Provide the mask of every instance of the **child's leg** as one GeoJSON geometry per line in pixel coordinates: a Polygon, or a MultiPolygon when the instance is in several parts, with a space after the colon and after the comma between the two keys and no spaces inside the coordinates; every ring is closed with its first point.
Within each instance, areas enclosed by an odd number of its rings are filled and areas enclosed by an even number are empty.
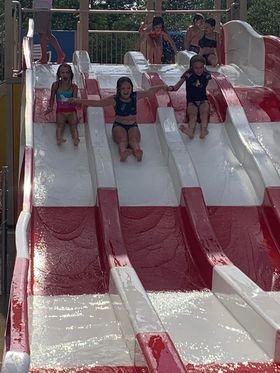
{"type": "Polygon", "coordinates": [[[65,59],[65,55],[56,37],[51,33],[50,33],[48,37],[49,41],[55,49],[57,53],[57,63],[59,64],[63,63],[64,59],[65,59]]]}
{"type": "Polygon", "coordinates": [[[202,139],[206,137],[208,133],[208,125],[209,111],[210,109],[208,101],[206,101],[200,105],[200,109],[201,127],[200,138],[202,138],[202,139]]]}
{"type": "Polygon", "coordinates": [[[196,105],[192,103],[189,103],[187,107],[188,116],[189,118],[189,122],[188,127],[182,126],[179,127],[182,132],[184,132],[191,140],[194,136],[194,135],[197,119],[198,109],[196,105]]]}
{"type": "Polygon", "coordinates": [[[131,153],[130,149],[128,149],[128,136],[127,132],[124,128],[116,126],[116,127],[113,128],[112,131],[113,140],[117,143],[119,147],[120,161],[126,161],[127,158],[131,153]]]}
{"type": "Polygon", "coordinates": [[[56,130],[56,135],[57,145],[61,145],[62,143],[66,142],[66,139],[63,138],[63,134],[66,120],[65,121],[65,117],[63,113],[57,113],[56,120],[57,125],[56,130]]]}
{"type": "Polygon", "coordinates": [[[39,36],[40,40],[41,52],[41,56],[40,63],[45,64],[47,64],[48,60],[47,53],[48,41],[48,37],[46,33],[40,33],[39,36]]]}
{"type": "Polygon", "coordinates": [[[80,141],[79,136],[77,125],[78,125],[78,120],[76,112],[74,112],[70,114],[68,120],[70,126],[70,130],[74,145],[76,146],[78,145],[80,141]]]}
{"type": "Polygon", "coordinates": [[[137,161],[141,161],[143,156],[143,152],[140,146],[141,135],[139,129],[136,127],[134,127],[128,130],[128,137],[129,145],[131,148],[135,157],[136,157],[137,161]]]}

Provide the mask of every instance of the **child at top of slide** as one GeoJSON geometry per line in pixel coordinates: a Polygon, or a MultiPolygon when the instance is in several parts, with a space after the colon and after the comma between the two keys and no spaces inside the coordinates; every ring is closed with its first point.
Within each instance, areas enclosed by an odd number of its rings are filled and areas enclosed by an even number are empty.
{"type": "Polygon", "coordinates": [[[204,17],[201,13],[196,13],[193,18],[193,21],[191,26],[189,26],[186,32],[184,40],[184,49],[190,51],[194,52],[198,54],[200,50],[199,41],[202,37],[203,35],[204,17]]]}
{"type": "Polygon", "coordinates": [[[143,91],[133,91],[133,83],[129,77],[120,77],[117,82],[116,94],[97,100],[75,99],[72,100],[73,102],[87,106],[102,107],[109,106],[113,106],[115,110],[115,118],[112,129],[112,134],[114,141],[118,144],[120,157],[120,161],[126,161],[127,157],[132,153],[138,161],[141,161],[143,156],[143,152],[140,146],[141,135],[136,121],[137,105],[137,100],[142,98],[151,96],[161,89],[167,90],[167,86],[164,85],[151,87],[150,89],[143,91]]]}
{"type": "Polygon", "coordinates": [[[163,46],[163,40],[167,41],[170,45],[174,53],[177,53],[177,48],[173,40],[166,31],[164,26],[164,22],[162,17],[157,16],[154,17],[151,25],[146,25],[142,23],[139,30],[140,36],[140,44],[146,41],[147,43],[147,59],[150,64],[162,64],[163,46]]]}
{"type": "Polygon", "coordinates": [[[41,49],[41,59],[38,61],[42,64],[47,64],[48,61],[47,52],[48,43],[50,43],[55,49],[57,53],[57,63],[60,64],[64,61],[65,55],[56,37],[52,34],[51,27],[51,22],[52,16],[50,11],[52,7],[52,0],[33,0],[33,9],[35,10],[34,15],[34,25],[35,31],[39,34],[41,49]]]}

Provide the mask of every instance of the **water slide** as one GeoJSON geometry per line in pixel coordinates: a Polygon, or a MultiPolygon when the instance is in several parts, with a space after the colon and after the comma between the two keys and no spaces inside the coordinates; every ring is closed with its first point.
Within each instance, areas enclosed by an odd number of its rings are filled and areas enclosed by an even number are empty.
{"type": "MultiPolygon", "coordinates": [[[[225,65],[215,69],[209,89],[211,108],[209,135],[202,141],[197,136],[191,141],[178,131],[178,124],[185,120],[185,92],[183,87],[176,93],[158,92],[157,96],[139,101],[137,119],[141,131],[144,157],[140,164],[131,155],[125,163],[119,162],[117,147],[111,139],[112,109],[88,108],[85,112],[79,111],[79,129],[81,141],[78,147],[73,146],[70,133],[66,131],[67,142],[60,147],[56,146],[54,117],[46,119],[43,114],[57,70],[55,65],[27,65],[23,102],[25,111],[22,126],[21,178],[23,186],[23,201],[16,232],[18,253],[11,292],[11,302],[6,335],[6,349],[2,371],[8,372],[277,372],[280,368],[279,328],[280,323],[279,272],[280,265],[278,236],[280,183],[277,150],[277,59],[274,65],[265,62],[277,40],[262,38],[242,22],[231,22],[225,25],[225,65]],[[256,59],[256,42],[263,60],[256,59]],[[239,42],[234,38],[241,33],[239,42]]],[[[96,99],[115,92],[117,78],[124,75],[131,78],[137,91],[162,82],[174,84],[188,65],[189,55],[181,51],[176,65],[149,65],[141,53],[128,52],[123,65],[100,65],[91,63],[86,52],[75,52],[72,65],[81,96],[96,99]]],[[[30,40],[26,39],[24,48],[27,54],[30,40]]]]}

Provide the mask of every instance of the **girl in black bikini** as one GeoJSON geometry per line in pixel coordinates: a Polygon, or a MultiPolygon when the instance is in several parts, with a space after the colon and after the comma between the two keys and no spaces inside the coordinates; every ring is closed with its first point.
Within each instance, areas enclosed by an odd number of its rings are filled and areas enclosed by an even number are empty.
{"type": "Polygon", "coordinates": [[[193,138],[199,113],[201,122],[200,133],[200,138],[202,139],[206,137],[208,133],[209,104],[208,102],[206,88],[211,77],[211,75],[205,68],[205,59],[200,55],[194,55],[190,61],[190,69],[185,72],[174,86],[169,86],[169,91],[176,91],[186,82],[187,107],[187,111],[189,118],[189,124],[187,128],[183,124],[178,128],[183,132],[191,139],[193,138]]]}
{"type": "Polygon", "coordinates": [[[220,52],[219,43],[219,39],[218,32],[214,31],[216,24],[216,23],[215,19],[211,18],[205,20],[205,31],[203,36],[199,41],[200,50],[200,54],[204,57],[206,61],[206,65],[210,65],[214,67],[219,63],[219,50],[220,52]]]}
{"type": "Polygon", "coordinates": [[[151,96],[161,89],[167,89],[167,86],[162,85],[160,86],[155,86],[145,91],[133,92],[133,85],[131,79],[127,77],[120,77],[117,82],[117,91],[116,95],[112,95],[102,99],[98,100],[74,99],[72,100],[77,104],[81,104],[85,106],[103,107],[108,106],[113,106],[115,110],[115,120],[113,124],[112,133],[113,138],[119,147],[120,161],[125,161],[130,154],[134,155],[138,161],[142,161],[143,152],[140,146],[141,135],[136,121],[137,105],[137,100],[142,98],[151,96]]]}

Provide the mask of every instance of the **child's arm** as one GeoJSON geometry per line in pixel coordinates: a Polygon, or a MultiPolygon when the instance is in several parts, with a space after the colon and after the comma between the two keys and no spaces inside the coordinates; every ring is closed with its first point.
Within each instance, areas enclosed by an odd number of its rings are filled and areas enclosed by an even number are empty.
{"type": "Polygon", "coordinates": [[[58,82],[54,82],[52,85],[51,89],[51,93],[48,106],[46,112],[45,110],[45,114],[48,114],[53,111],[54,102],[55,100],[55,96],[58,86],[58,82]]]}
{"type": "Polygon", "coordinates": [[[168,91],[177,91],[189,77],[190,75],[190,74],[188,71],[186,72],[182,75],[180,79],[175,85],[171,86],[168,87],[168,91]]]}
{"type": "Polygon", "coordinates": [[[192,29],[189,27],[186,32],[184,40],[184,48],[185,50],[189,50],[190,45],[191,43],[192,29]]]}
{"type": "Polygon", "coordinates": [[[165,91],[169,88],[165,85],[157,85],[159,86],[154,86],[148,89],[149,90],[141,91],[137,91],[137,93],[136,98],[139,99],[146,97],[150,97],[154,95],[155,93],[161,89],[165,90],[165,91]]]}
{"type": "Polygon", "coordinates": [[[111,106],[115,106],[115,96],[112,95],[105,98],[98,100],[90,100],[86,99],[74,98],[70,101],[77,104],[81,104],[83,106],[100,107],[111,106]]]}
{"type": "Polygon", "coordinates": [[[177,48],[175,43],[171,37],[168,33],[164,32],[163,35],[164,40],[168,42],[173,50],[175,54],[176,52],[177,54],[177,48]]]}
{"type": "Polygon", "coordinates": [[[73,84],[73,98],[77,98],[78,94],[78,88],[76,84],[73,84]]]}

